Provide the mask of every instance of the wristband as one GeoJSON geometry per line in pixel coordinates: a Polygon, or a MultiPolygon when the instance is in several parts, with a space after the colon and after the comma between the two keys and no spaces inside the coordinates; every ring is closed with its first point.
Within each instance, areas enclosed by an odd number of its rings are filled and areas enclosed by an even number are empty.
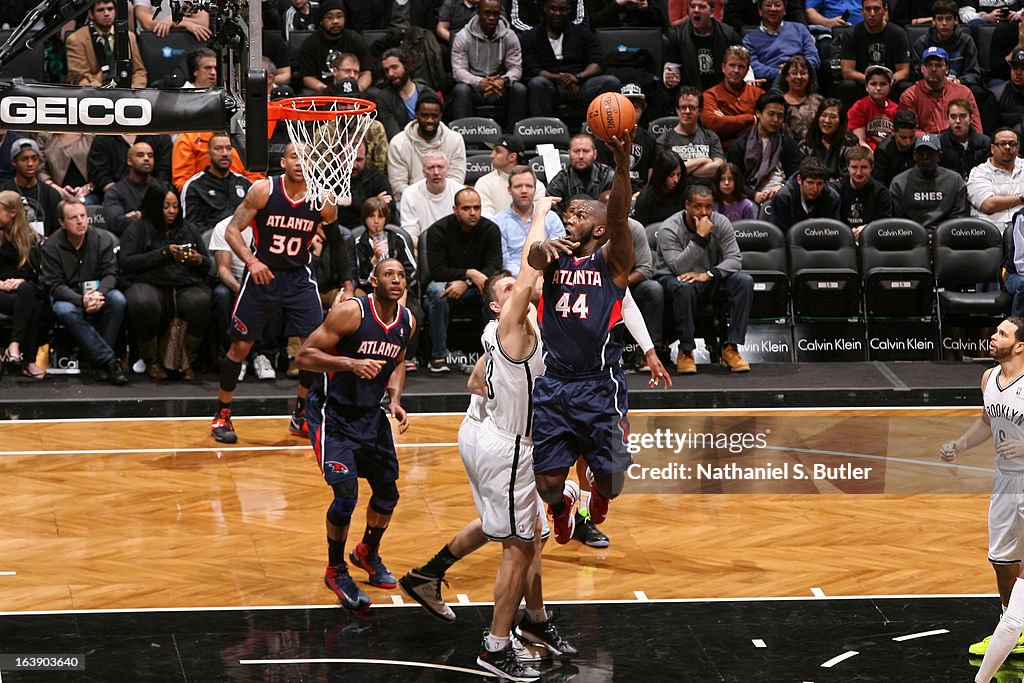
{"type": "Polygon", "coordinates": [[[247,262],[246,263],[246,267],[251,267],[251,265],[257,262],[259,262],[259,259],[254,257],[254,258],[247,262]]]}

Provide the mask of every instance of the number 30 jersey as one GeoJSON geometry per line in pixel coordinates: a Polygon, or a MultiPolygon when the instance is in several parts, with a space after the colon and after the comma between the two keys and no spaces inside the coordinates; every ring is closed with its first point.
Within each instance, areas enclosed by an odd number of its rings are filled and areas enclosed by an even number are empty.
{"type": "Polygon", "coordinates": [[[303,268],[311,262],[310,242],[316,234],[316,227],[321,221],[321,215],[303,199],[297,202],[292,201],[285,191],[283,175],[270,177],[270,194],[265,208],[257,212],[253,233],[254,255],[272,270],[291,270],[303,268]]]}
{"type": "Polygon", "coordinates": [[[621,312],[625,290],[615,283],[608,267],[603,248],[599,248],[593,255],[580,258],[564,254],[544,271],[544,282],[538,316],[544,351],[544,361],[548,374],[570,377],[602,371],[619,366],[622,353],[623,322],[621,312]]]}

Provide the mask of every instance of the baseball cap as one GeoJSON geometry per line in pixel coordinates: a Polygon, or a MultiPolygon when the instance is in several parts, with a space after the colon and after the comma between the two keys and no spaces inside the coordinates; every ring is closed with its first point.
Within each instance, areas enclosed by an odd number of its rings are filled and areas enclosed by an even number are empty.
{"type": "Polygon", "coordinates": [[[493,143],[492,147],[504,147],[510,152],[516,153],[521,159],[526,150],[523,142],[519,137],[512,135],[503,135],[497,142],[493,143]]]}
{"type": "Polygon", "coordinates": [[[931,46],[925,50],[922,56],[922,63],[930,58],[939,57],[948,64],[948,54],[942,47],[931,46]]]}
{"type": "Polygon", "coordinates": [[[359,95],[360,91],[357,80],[350,78],[344,78],[335,82],[333,90],[336,94],[340,94],[342,96],[355,96],[359,95]]]}
{"type": "Polygon", "coordinates": [[[917,138],[914,146],[914,150],[925,148],[930,149],[937,152],[940,151],[940,145],[938,136],[933,134],[923,134],[917,138]]]}
{"type": "Polygon", "coordinates": [[[29,138],[20,138],[12,143],[10,154],[10,161],[14,162],[21,153],[28,150],[32,150],[41,155],[40,149],[37,143],[33,140],[29,138]]]}
{"type": "Polygon", "coordinates": [[[882,65],[872,65],[867,68],[865,72],[865,79],[869,78],[875,74],[882,74],[886,76],[890,82],[893,80],[894,75],[892,70],[882,65]]]}
{"type": "Polygon", "coordinates": [[[1009,63],[1012,65],[1024,65],[1024,48],[1018,48],[1011,53],[1009,63]]]}
{"type": "Polygon", "coordinates": [[[646,96],[640,86],[634,83],[628,83],[621,86],[619,93],[628,98],[637,98],[642,100],[646,100],[646,96]]]}

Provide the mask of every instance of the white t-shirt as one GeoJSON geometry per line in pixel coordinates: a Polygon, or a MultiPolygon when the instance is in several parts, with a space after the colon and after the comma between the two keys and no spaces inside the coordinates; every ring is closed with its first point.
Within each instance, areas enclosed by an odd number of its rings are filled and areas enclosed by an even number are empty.
{"type": "MultiPolygon", "coordinates": [[[[230,221],[230,217],[221,220],[215,226],[211,238],[208,250],[212,254],[217,251],[226,251],[231,253],[232,262],[231,267],[232,272],[238,282],[241,283],[245,265],[236,255],[226,241],[226,227],[230,221]]],[[[247,226],[242,232],[242,237],[246,244],[251,244],[252,240],[252,231],[251,226],[247,226]]]]}

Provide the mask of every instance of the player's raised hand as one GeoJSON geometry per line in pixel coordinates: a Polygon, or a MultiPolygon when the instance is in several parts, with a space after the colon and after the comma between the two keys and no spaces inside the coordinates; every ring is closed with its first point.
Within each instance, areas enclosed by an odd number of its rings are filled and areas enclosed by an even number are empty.
{"type": "Polygon", "coordinates": [[[1014,439],[1005,439],[996,446],[996,454],[1005,458],[1019,458],[1024,457],[1024,442],[1014,439]]]}
{"type": "Polygon", "coordinates": [[[945,443],[940,447],[939,452],[940,458],[945,462],[952,462],[957,454],[956,441],[950,441],[945,443]]]}
{"type": "Polygon", "coordinates": [[[649,381],[650,388],[656,388],[664,382],[662,388],[666,389],[672,386],[672,382],[671,378],[658,357],[654,348],[646,353],[646,358],[651,377],[649,381]]]}
{"type": "Polygon", "coordinates": [[[629,130],[624,132],[621,137],[614,136],[606,143],[612,154],[614,162],[614,166],[618,168],[620,164],[624,164],[626,169],[630,168],[632,147],[636,131],[635,125],[629,130]]]}
{"type": "Polygon", "coordinates": [[[248,265],[250,274],[257,285],[265,285],[272,281],[275,277],[270,268],[258,260],[253,260],[248,265]]]}
{"type": "Polygon", "coordinates": [[[379,374],[385,365],[385,361],[376,359],[365,358],[367,359],[357,359],[353,361],[352,368],[352,372],[361,379],[372,380],[379,374]]]}
{"type": "Polygon", "coordinates": [[[404,408],[399,405],[392,405],[391,410],[392,416],[398,423],[399,434],[403,433],[408,429],[409,423],[408,415],[404,408]]]}
{"type": "Polygon", "coordinates": [[[536,211],[543,215],[549,213],[555,205],[561,202],[561,197],[549,196],[544,196],[536,205],[536,211]]]}
{"type": "Polygon", "coordinates": [[[571,254],[580,246],[580,243],[574,241],[568,237],[560,237],[555,239],[547,240],[538,243],[541,251],[544,256],[549,263],[558,259],[562,253],[571,254]]]}

